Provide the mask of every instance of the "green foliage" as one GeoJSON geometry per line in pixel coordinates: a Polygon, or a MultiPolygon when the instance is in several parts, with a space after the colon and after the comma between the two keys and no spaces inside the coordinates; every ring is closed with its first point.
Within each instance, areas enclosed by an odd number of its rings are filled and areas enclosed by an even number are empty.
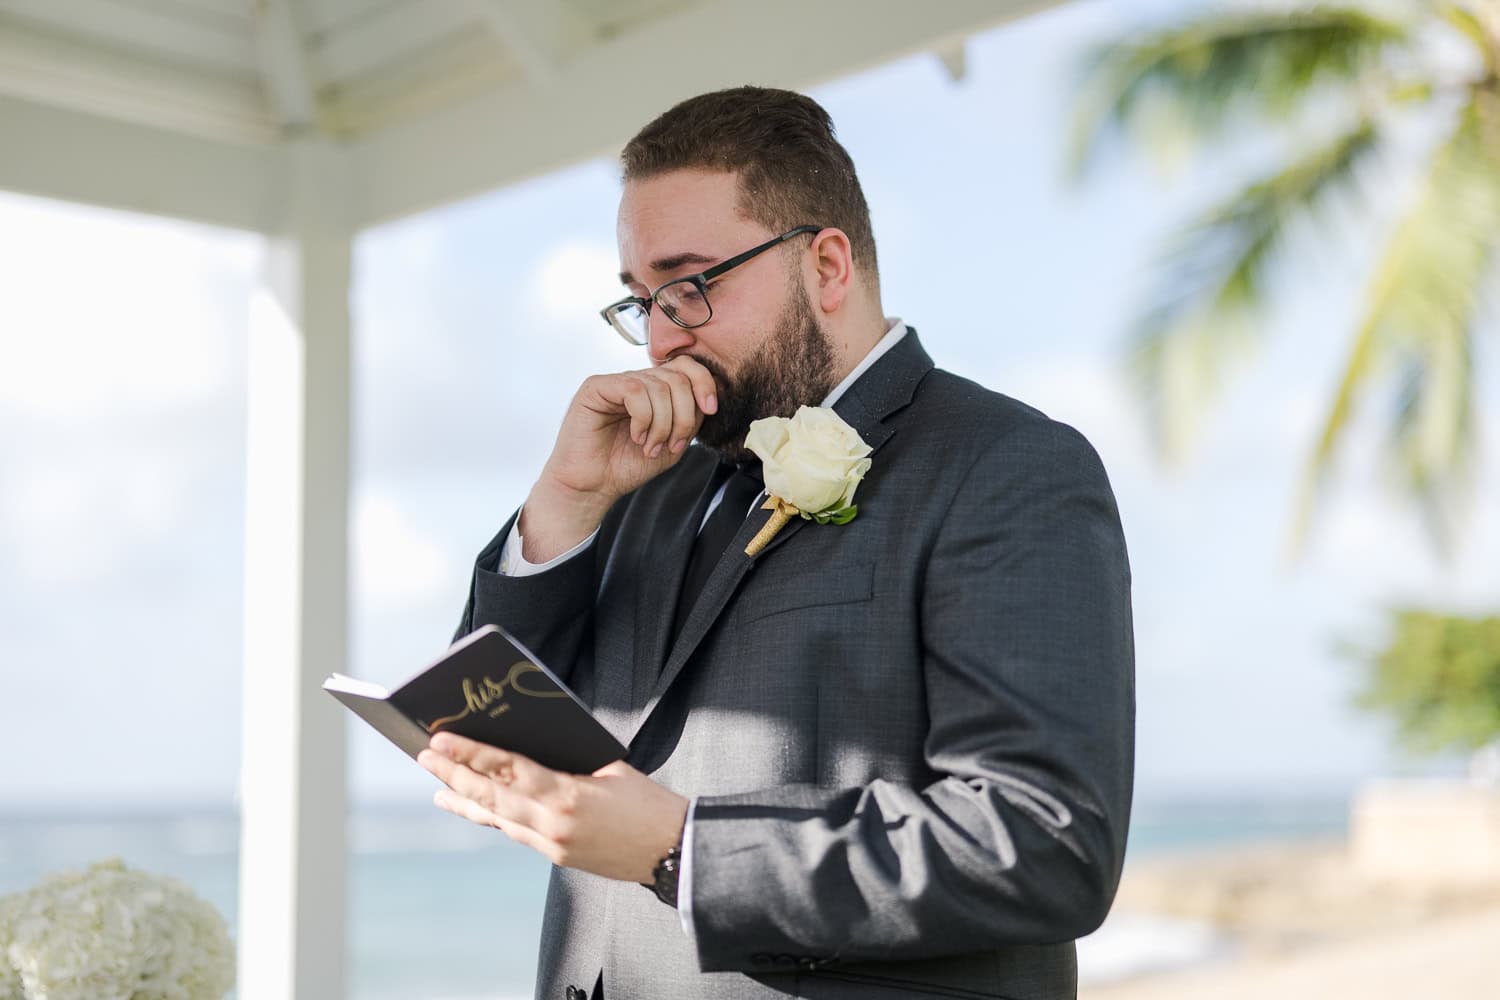
{"type": "Polygon", "coordinates": [[[1398,20],[1352,6],[1220,13],[1106,46],[1092,55],[1078,99],[1073,148],[1075,166],[1095,160],[1102,140],[1115,133],[1154,150],[1166,129],[1206,140],[1252,118],[1277,127],[1316,109],[1319,123],[1342,119],[1351,127],[1293,155],[1287,165],[1246,188],[1186,227],[1162,260],[1159,292],[1132,336],[1132,360],[1162,453],[1177,456],[1228,373],[1264,335],[1258,311],[1275,293],[1273,278],[1309,235],[1322,235],[1315,223],[1332,196],[1361,194],[1363,165],[1379,152],[1382,128],[1395,109],[1434,116],[1446,131],[1421,182],[1419,196],[1392,233],[1373,275],[1341,379],[1306,467],[1293,538],[1302,541],[1316,500],[1358,405],[1378,383],[1388,386],[1395,403],[1385,421],[1385,452],[1405,493],[1417,503],[1439,551],[1447,551],[1472,478],[1476,339],[1485,296],[1500,291],[1500,15],[1494,0],[1426,0],[1409,6],[1412,17],[1398,20]],[[1471,50],[1470,67],[1452,57],[1455,47],[1471,50]]]}
{"type": "Polygon", "coordinates": [[[1473,751],[1500,738],[1500,617],[1466,618],[1406,608],[1394,613],[1392,641],[1372,661],[1365,689],[1358,695],[1358,705],[1394,715],[1402,743],[1415,750],[1433,752],[1455,749],[1473,751]]]}
{"type": "Polygon", "coordinates": [[[857,514],[858,505],[851,505],[835,511],[830,511],[805,515],[819,524],[829,524],[842,525],[851,522],[857,514]]]}
{"type": "Polygon", "coordinates": [[[1288,166],[1280,173],[1247,188],[1187,227],[1164,258],[1166,299],[1143,318],[1132,335],[1132,365],[1147,401],[1155,438],[1168,454],[1177,455],[1185,449],[1187,432],[1234,360],[1249,349],[1264,328],[1254,322],[1268,296],[1272,269],[1289,232],[1304,215],[1312,213],[1332,196],[1356,183],[1360,166],[1378,146],[1379,134],[1373,122],[1366,120],[1288,166]]]}
{"type": "Polygon", "coordinates": [[[1310,10],[1222,13],[1134,40],[1103,46],[1088,57],[1074,129],[1071,161],[1080,171],[1096,156],[1100,139],[1112,132],[1137,134],[1165,125],[1211,138],[1246,113],[1285,117],[1322,88],[1353,89],[1369,76],[1384,71],[1386,50],[1411,45],[1412,35],[1408,26],[1358,9],[1318,8],[1310,10]]]}
{"type": "Polygon", "coordinates": [[[1474,327],[1484,291],[1493,280],[1500,247],[1500,94],[1479,90],[1462,111],[1453,134],[1438,148],[1417,205],[1403,220],[1388,243],[1368,291],[1366,305],[1341,382],[1310,461],[1299,518],[1299,536],[1304,529],[1314,489],[1327,470],[1360,392],[1382,368],[1398,379],[1399,391],[1388,419],[1388,456],[1412,495],[1421,503],[1438,548],[1450,547],[1452,513],[1467,492],[1475,420],[1472,363],[1474,327]]]}

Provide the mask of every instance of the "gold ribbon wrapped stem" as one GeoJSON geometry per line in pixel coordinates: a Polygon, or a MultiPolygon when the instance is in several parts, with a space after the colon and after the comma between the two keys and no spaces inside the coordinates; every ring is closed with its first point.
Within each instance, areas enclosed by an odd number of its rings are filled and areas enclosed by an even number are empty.
{"type": "Polygon", "coordinates": [[[753,558],[760,553],[789,521],[791,517],[800,513],[797,507],[773,495],[768,498],[761,508],[773,510],[772,516],[745,548],[745,554],[753,558]]]}

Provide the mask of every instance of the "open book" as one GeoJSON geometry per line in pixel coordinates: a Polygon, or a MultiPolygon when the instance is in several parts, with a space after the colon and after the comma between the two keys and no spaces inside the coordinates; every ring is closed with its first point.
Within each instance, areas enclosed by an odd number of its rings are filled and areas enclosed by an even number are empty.
{"type": "Polygon", "coordinates": [[[585,705],[520,643],[498,626],[486,625],[457,642],[442,657],[393,691],[336,673],[325,681],[322,687],[414,759],[428,744],[431,733],[448,731],[526,756],[554,770],[587,774],[625,756],[626,749],[594,718],[585,705]]]}

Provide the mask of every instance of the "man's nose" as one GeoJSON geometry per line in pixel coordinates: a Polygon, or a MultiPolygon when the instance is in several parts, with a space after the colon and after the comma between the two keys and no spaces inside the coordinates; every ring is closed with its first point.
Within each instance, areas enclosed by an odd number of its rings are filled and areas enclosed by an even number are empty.
{"type": "Polygon", "coordinates": [[[662,364],[675,353],[693,345],[696,341],[696,331],[683,328],[664,315],[660,307],[651,309],[648,318],[648,353],[654,364],[662,364]]]}

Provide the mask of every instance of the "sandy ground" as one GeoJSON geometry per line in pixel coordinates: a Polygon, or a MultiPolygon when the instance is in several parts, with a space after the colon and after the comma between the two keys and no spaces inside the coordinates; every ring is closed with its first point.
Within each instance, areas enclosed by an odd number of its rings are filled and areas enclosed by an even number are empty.
{"type": "Polygon", "coordinates": [[[1352,870],[1342,843],[1325,843],[1215,853],[1136,866],[1127,871],[1116,905],[1130,911],[1208,921],[1232,934],[1239,943],[1236,956],[1186,970],[1148,975],[1118,983],[1080,988],[1080,1000],[1131,1000],[1355,998],[1362,1000],[1500,1000],[1500,885],[1435,888],[1376,883],[1352,870]]]}
{"type": "Polygon", "coordinates": [[[1189,971],[1151,975],[1111,985],[1081,988],[1079,1000],[1284,1000],[1350,998],[1366,1000],[1490,1000],[1500,997],[1500,906],[1485,911],[1439,918],[1424,926],[1403,928],[1278,954],[1258,955],[1217,963],[1189,971]]]}

